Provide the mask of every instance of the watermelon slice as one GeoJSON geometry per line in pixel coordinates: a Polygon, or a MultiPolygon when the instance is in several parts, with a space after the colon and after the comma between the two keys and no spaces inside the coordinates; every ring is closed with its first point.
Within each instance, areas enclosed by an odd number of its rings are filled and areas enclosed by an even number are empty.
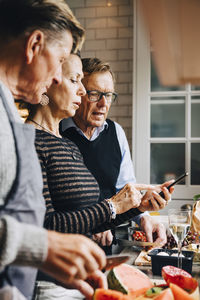
{"type": "Polygon", "coordinates": [[[152,287],[153,287],[153,283],[151,281],[148,276],[138,269],[134,267],[127,264],[122,264],[118,266],[109,271],[107,278],[108,280],[108,285],[109,289],[111,289],[119,291],[125,294],[131,293],[136,295],[136,291],[141,290],[141,293],[143,293],[148,289],[152,287]]]}
{"type": "Polygon", "coordinates": [[[175,300],[192,300],[195,299],[191,296],[183,289],[177,285],[172,283],[170,283],[170,287],[173,293],[174,297],[175,300]]]}
{"type": "Polygon", "coordinates": [[[134,299],[139,296],[142,295],[144,295],[148,289],[145,287],[144,288],[135,290],[136,291],[129,291],[128,294],[133,297],[131,298],[134,299]]]}
{"type": "Polygon", "coordinates": [[[128,295],[124,295],[124,294],[118,291],[110,290],[106,290],[102,288],[98,288],[97,290],[96,288],[93,298],[95,300],[130,300],[129,296],[128,295]]]}
{"type": "Polygon", "coordinates": [[[172,292],[169,287],[168,289],[166,289],[162,292],[156,297],[155,296],[154,300],[174,300],[174,297],[172,292]]]}
{"type": "Polygon", "coordinates": [[[199,300],[200,299],[199,294],[199,286],[196,287],[198,288],[194,289],[196,290],[191,293],[189,293],[191,297],[195,300],[199,300]]]}

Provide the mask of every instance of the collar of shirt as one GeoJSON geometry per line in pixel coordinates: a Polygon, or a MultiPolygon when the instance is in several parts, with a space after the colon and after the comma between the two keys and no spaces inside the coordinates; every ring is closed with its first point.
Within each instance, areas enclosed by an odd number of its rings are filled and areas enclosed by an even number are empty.
{"type": "Polygon", "coordinates": [[[96,139],[104,129],[108,127],[108,124],[105,120],[103,125],[99,127],[96,127],[93,134],[91,138],[89,139],[87,137],[83,132],[75,123],[72,118],[67,118],[69,119],[64,119],[63,123],[62,124],[62,129],[63,131],[71,127],[75,127],[76,129],[79,133],[81,135],[88,139],[88,140],[92,141],[96,139]]]}

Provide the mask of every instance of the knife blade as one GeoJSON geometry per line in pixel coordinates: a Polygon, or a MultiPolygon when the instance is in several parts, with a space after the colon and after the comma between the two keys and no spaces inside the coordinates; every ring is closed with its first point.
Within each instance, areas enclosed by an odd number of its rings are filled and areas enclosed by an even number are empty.
{"type": "Polygon", "coordinates": [[[133,241],[135,240],[131,241],[123,239],[117,239],[117,242],[119,246],[135,246],[142,247],[151,246],[155,246],[155,244],[151,242],[133,241]]]}
{"type": "Polygon", "coordinates": [[[125,262],[127,261],[132,257],[129,255],[109,255],[111,256],[106,256],[106,265],[103,270],[103,271],[111,269],[116,266],[125,262]]]}

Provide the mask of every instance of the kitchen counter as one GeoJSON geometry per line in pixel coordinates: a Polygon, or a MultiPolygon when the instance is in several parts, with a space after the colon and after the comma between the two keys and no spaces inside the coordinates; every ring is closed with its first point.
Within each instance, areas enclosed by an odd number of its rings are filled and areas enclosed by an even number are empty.
{"type": "MultiPolygon", "coordinates": [[[[124,254],[130,255],[131,257],[127,263],[133,265],[140,252],[137,248],[133,247],[129,247],[115,246],[113,248],[113,253],[124,254]]],[[[151,268],[151,264],[150,266],[135,266],[138,268],[150,277],[150,278],[155,279],[156,284],[157,282],[162,280],[161,276],[157,276],[153,275],[151,268]]],[[[116,237],[120,239],[128,239],[128,228],[129,224],[117,228],[116,233],[116,237]]],[[[198,280],[198,281],[200,285],[200,263],[198,264],[194,264],[193,262],[192,272],[192,276],[198,280]]]]}
{"type": "MultiPolygon", "coordinates": [[[[140,252],[135,250],[134,251],[134,247],[126,247],[119,253],[125,255],[126,254],[131,256],[131,257],[127,263],[131,265],[134,265],[134,263],[140,252]]],[[[149,278],[155,279],[155,281],[156,283],[161,280],[162,280],[162,278],[161,276],[157,276],[153,275],[151,268],[151,266],[135,266],[138,268],[146,274],[147,274],[149,278]]],[[[195,264],[193,263],[192,271],[192,275],[195,279],[196,278],[200,286],[200,264],[195,264]]]]}

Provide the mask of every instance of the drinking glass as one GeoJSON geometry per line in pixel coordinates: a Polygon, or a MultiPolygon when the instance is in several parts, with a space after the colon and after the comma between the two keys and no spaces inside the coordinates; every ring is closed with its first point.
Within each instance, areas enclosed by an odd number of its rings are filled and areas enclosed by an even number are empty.
{"type": "Polygon", "coordinates": [[[182,255],[181,251],[182,247],[182,243],[187,234],[188,230],[189,231],[191,223],[191,215],[192,211],[191,210],[175,209],[169,209],[168,213],[168,217],[169,227],[170,231],[177,243],[178,247],[178,268],[181,268],[182,270],[182,255]]]}

